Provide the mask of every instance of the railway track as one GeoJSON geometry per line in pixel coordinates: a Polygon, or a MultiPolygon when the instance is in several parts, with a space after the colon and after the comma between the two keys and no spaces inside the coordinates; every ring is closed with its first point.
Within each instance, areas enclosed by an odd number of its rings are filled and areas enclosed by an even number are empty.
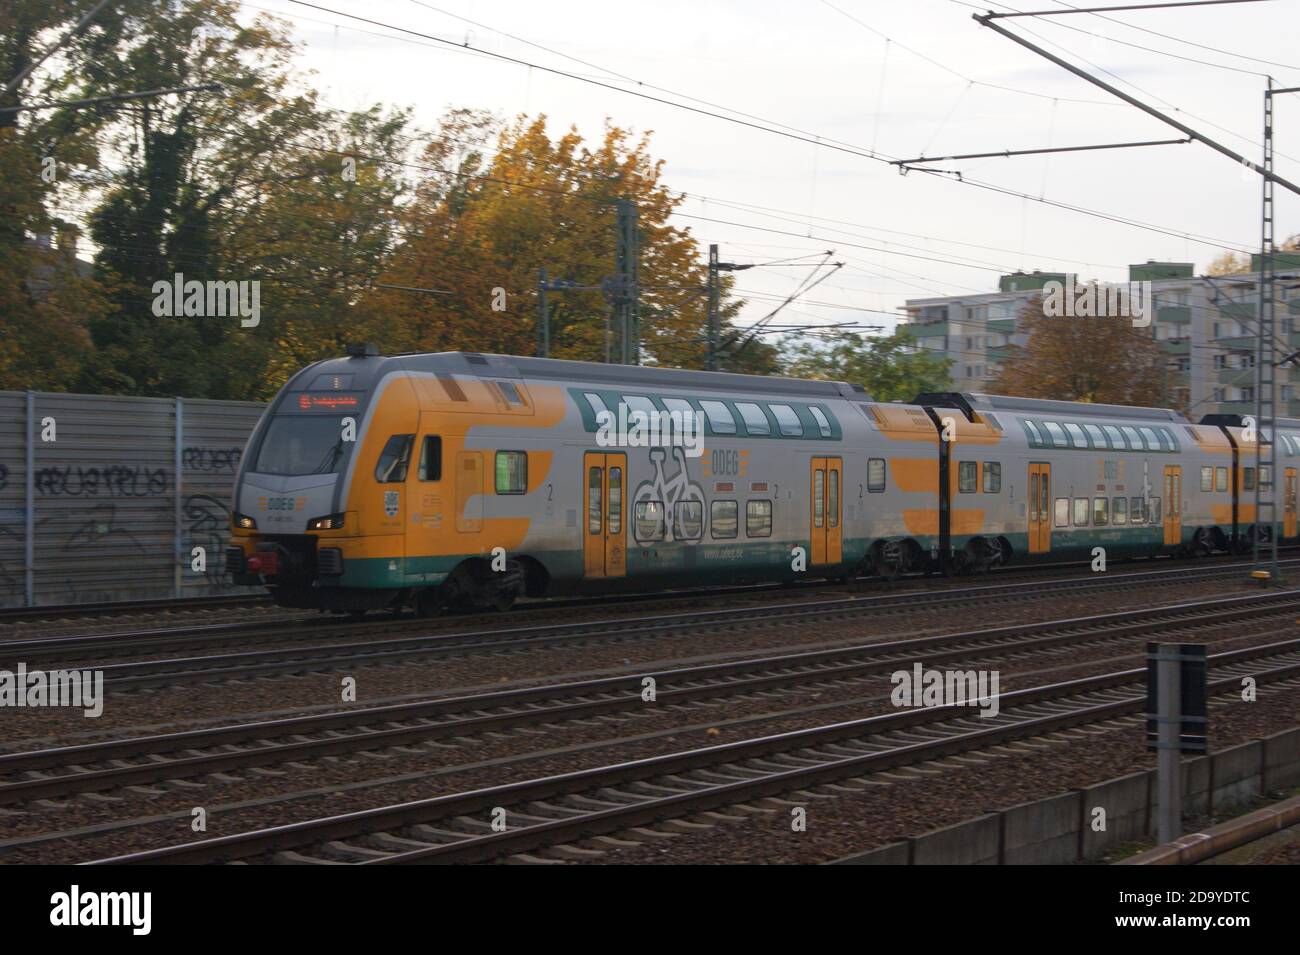
{"type": "MultiPolygon", "coordinates": [[[[156,612],[271,606],[270,595],[258,592],[175,598],[161,598],[28,607],[0,607],[0,625],[36,620],[68,620],[86,617],[126,616],[156,612]]],[[[525,613],[542,609],[560,609],[691,598],[704,592],[685,590],[673,591],[532,599],[521,600],[509,613],[525,613]]],[[[990,571],[996,575],[1038,576],[1087,567],[1086,562],[1057,562],[1044,564],[1001,566],[990,571]]],[[[747,594],[782,589],[783,584],[761,583],[707,590],[709,594],[747,594]]],[[[790,585],[797,588],[833,586],[827,581],[803,581],[790,585]]],[[[906,575],[899,580],[922,579],[921,575],[906,575]]],[[[1281,547],[1283,553],[1297,548],[1281,547]]],[[[1224,562],[1241,563],[1225,557],[1224,562]]]]}
{"type": "MultiPolygon", "coordinates": [[[[1067,594],[1219,579],[1241,573],[1238,565],[1077,577],[1031,584],[993,584],[944,591],[845,597],[734,608],[430,635],[421,621],[404,621],[418,636],[378,638],[370,631],[366,640],[146,660],[98,665],[108,689],[119,690],[171,686],[179,683],[221,681],[273,674],[320,672],[350,666],[418,661],[469,653],[504,652],[568,644],[640,638],[690,630],[725,629],[775,623],[813,623],[878,613],[980,604],[990,601],[1020,601],[1067,594]]],[[[131,635],[58,637],[0,643],[0,666],[51,661],[66,666],[107,650],[118,654],[158,652],[222,640],[236,627],[243,642],[255,635],[282,639],[286,629],[236,625],[215,625],[177,630],[146,631],[131,635]]],[[[332,628],[315,628],[304,637],[355,634],[356,627],[339,624],[332,628]]]]}
{"type": "MultiPolygon", "coordinates": [[[[1137,668],[1003,693],[999,715],[984,720],[962,705],[914,709],[535,779],[96,860],[101,863],[204,863],[243,860],[270,862],[345,862],[371,864],[481,862],[606,835],[710,810],[762,811],[748,802],[834,782],[851,790],[868,786],[874,773],[1144,712],[1143,669],[1137,668]],[[503,831],[492,828],[492,817],[507,821],[503,831]]],[[[1242,677],[1251,676],[1262,685],[1300,678],[1300,639],[1210,655],[1214,678],[1207,687],[1212,696],[1240,691],[1242,677]]]]}
{"type": "Polygon", "coordinates": [[[1065,649],[1082,649],[1166,629],[1202,629],[1295,614],[1300,610],[1300,592],[1220,599],[1158,608],[823,650],[789,653],[752,659],[399,704],[0,755],[0,807],[239,769],[433,741],[615,714],[641,714],[647,710],[642,695],[647,675],[655,680],[656,707],[712,701],[782,689],[816,687],[888,673],[904,666],[980,661],[1065,649]]]}
{"type": "Polygon", "coordinates": [[[266,606],[272,605],[267,594],[223,594],[198,597],[163,598],[128,601],[113,601],[68,605],[0,608],[0,625],[33,620],[55,620],[141,614],[177,610],[183,611],[266,606]]]}

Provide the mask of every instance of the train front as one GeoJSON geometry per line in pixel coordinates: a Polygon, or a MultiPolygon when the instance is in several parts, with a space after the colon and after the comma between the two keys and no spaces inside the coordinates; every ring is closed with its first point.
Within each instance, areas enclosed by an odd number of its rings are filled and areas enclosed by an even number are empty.
{"type": "Polygon", "coordinates": [[[238,585],[265,586],[280,606],[357,612],[383,604],[386,595],[337,587],[343,576],[343,538],[357,531],[357,514],[348,512],[346,499],[351,465],[360,440],[370,385],[380,361],[370,349],[349,349],[350,358],[323,361],[307,368],[291,379],[266,409],[253,434],[236,480],[230,524],[231,540],[226,552],[226,568],[238,585]]]}

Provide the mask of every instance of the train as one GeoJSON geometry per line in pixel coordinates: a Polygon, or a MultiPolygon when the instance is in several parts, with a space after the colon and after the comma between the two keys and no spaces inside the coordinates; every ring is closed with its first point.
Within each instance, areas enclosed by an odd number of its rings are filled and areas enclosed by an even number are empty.
{"type": "Polygon", "coordinates": [[[914,574],[976,574],[1004,565],[1095,558],[1100,547],[1108,559],[1231,552],[1275,535],[1295,539],[1300,420],[1279,420],[1273,449],[1282,480],[1275,519],[1256,522],[1253,423],[1234,415],[1210,415],[1195,423],[1173,410],[949,392],[922,393],[909,403],[875,401],[859,384],[462,352],[386,355],[363,343],[297,372],[272,400],[251,435],[236,477],[225,566],[236,584],[265,587],[279,605],[357,615],[384,609],[428,615],[451,609],[506,609],[520,598],[721,586],[914,574]]]}

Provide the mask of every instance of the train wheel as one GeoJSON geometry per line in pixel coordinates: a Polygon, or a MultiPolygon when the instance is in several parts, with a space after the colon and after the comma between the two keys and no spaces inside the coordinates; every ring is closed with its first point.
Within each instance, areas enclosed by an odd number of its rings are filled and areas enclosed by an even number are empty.
{"type": "Polygon", "coordinates": [[[442,603],[438,589],[431,587],[418,591],[413,602],[413,608],[416,616],[423,618],[433,617],[439,615],[442,609],[442,603]]]}

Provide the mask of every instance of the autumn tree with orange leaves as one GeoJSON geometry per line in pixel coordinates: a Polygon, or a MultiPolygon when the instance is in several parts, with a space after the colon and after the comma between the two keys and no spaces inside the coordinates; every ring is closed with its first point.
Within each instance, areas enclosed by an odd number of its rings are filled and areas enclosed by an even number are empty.
{"type": "MultiPolygon", "coordinates": [[[[443,118],[440,136],[427,147],[419,166],[434,171],[417,185],[415,200],[401,214],[401,241],[378,288],[362,310],[376,317],[384,347],[399,350],[463,349],[526,355],[536,353],[539,269],[546,268],[550,280],[570,281],[581,289],[549,294],[551,357],[603,362],[616,330],[609,327],[610,301],[600,289],[602,279],[614,273],[616,200],[634,199],[638,213],[640,306],[643,361],[674,367],[704,367],[706,327],[706,270],[699,245],[688,229],[672,224],[669,217],[682,200],[661,182],[663,163],[649,155],[649,133],[635,138],[629,131],[607,124],[600,142],[588,145],[574,128],[552,138],[545,117],[520,118],[495,135],[492,120],[480,113],[460,110],[443,118]]],[[[759,342],[722,364],[730,370],[769,373],[775,368],[775,349],[759,342]]],[[[731,277],[724,278],[723,337],[740,304],[726,295],[731,277]]]]}
{"type": "Polygon", "coordinates": [[[1022,397],[1141,406],[1168,404],[1167,359],[1148,328],[1135,327],[1127,317],[1050,317],[1044,313],[1041,296],[1028,301],[1019,318],[1018,331],[1027,338],[1023,345],[1011,345],[993,389],[998,393],[1022,397]]]}

